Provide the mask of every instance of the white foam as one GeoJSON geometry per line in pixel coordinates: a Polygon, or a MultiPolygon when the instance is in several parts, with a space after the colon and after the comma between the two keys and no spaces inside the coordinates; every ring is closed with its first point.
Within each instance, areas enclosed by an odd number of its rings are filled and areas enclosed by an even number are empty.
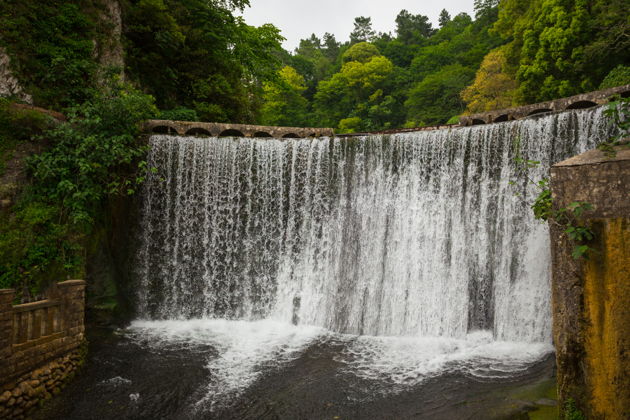
{"type": "Polygon", "coordinates": [[[344,365],[340,373],[355,376],[363,380],[371,381],[383,392],[396,392],[419,384],[425,380],[449,372],[459,372],[479,377],[491,378],[515,375],[554,350],[550,343],[535,343],[494,341],[491,332],[474,332],[461,339],[442,337],[388,337],[344,335],[330,332],[319,327],[299,326],[268,320],[248,322],[242,321],[199,319],[184,321],[134,321],[128,330],[129,335],[151,347],[180,346],[190,349],[195,346],[211,345],[214,350],[207,353],[207,367],[210,379],[205,396],[197,403],[198,407],[214,407],[218,404],[226,403],[243,392],[265,373],[279,368],[298,357],[310,346],[316,343],[329,340],[342,345],[343,350],[336,354],[336,360],[344,365]]]}
{"type": "Polygon", "coordinates": [[[389,391],[396,391],[402,388],[416,385],[429,378],[449,372],[460,372],[480,377],[503,377],[516,374],[526,369],[544,356],[553,351],[553,345],[546,343],[535,343],[494,341],[490,332],[478,332],[467,335],[465,339],[458,339],[441,337],[358,337],[350,341],[346,350],[338,360],[346,364],[345,372],[350,372],[364,379],[382,382],[395,386],[389,391]]]}
{"type": "Polygon", "coordinates": [[[184,321],[134,321],[129,330],[135,338],[142,338],[149,346],[211,344],[219,353],[217,357],[208,356],[207,368],[212,374],[212,381],[208,386],[207,395],[198,404],[215,404],[228,397],[232,397],[248,387],[267,369],[280,366],[284,363],[293,359],[325,332],[322,328],[298,326],[267,320],[249,322],[242,321],[200,319],[184,321]]]}

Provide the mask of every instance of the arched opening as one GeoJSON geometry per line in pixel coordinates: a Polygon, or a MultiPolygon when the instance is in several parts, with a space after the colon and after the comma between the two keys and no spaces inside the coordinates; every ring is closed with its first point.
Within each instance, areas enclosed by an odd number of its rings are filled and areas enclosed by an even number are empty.
{"type": "Polygon", "coordinates": [[[584,100],[582,101],[578,101],[573,103],[566,108],[567,110],[576,109],[584,109],[594,107],[598,105],[596,103],[591,101],[584,100]]]}
{"type": "Polygon", "coordinates": [[[487,123],[483,120],[479,119],[473,119],[472,121],[472,125],[482,125],[487,123]]]}
{"type": "Polygon", "coordinates": [[[624,91],[626,92],[621,92],[620,95],[622,98],[630,98],[630,91],[624,91]]]}
{"type": "Polygon", "coordinates": [[[309,137],[319,137],[316,133],[312,133],[307,136],[309,137]]]}
{"type": "Polygon", "coordinates": [[[244,135],[241,131],[234,129],[229,129],[222,131],[219,135],[219,137],[244,137],[244,135]]]}
{"type": "Polygon", "coordinates": [[[203,128],[197,127],[196,127],[189,129],[186,133],[186,135],[193,136],[207,137],[212,136],[212,133],[207,130],[203,128]]]}
{"type": "Polygon", "coordinates": [[[299,138],[301,137],[294,133],[290,133],[283,135],[282,138],[299,138]]]}
{"type": "Polygon", "coordinates": [[[157,126],[152,129],[152,133],[159,134],[164,134],[177,135],[178,133],[173,127],[167,126],[157,126]]]}
{"type": "Polygon", "coordinates": [[[260,138],[269,138],[273,136],[271,134],[267,132],[259,131],[260,132],[255,132],[253,135],[253,137],[260,138]]]}
{"type": "Polygon", "coordinates": [[[504,114],[495,118],[493,122],[505,122],[509,120],[509,118],[508,114],[504,114]]]}
{"type": "Polygon", "coordinates": [[[551,112],[554,110],[547,108],[543,108],[545,109],[537,109],[529,113],[527,116],[531,116],[535,115],[540,114],[551,112]]]}

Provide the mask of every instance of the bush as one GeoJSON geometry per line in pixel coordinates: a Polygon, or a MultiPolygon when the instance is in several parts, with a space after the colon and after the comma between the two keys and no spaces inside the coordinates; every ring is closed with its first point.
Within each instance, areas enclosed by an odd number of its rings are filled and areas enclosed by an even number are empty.
{"type": "Polygon", "coordinates": [[[159,113],[158,119],[162,120],[183,121],[199,121],[199,118],[195,110],[181,107],[170,110],[164,110],[159,113]]]}
{"type": "Polygon", "coordinates": [[[630,84],[630,66],[619,65],[609,72],[602,82],[599,88],[604,89],[630,84]]]}
{"type": "Polygon", "coordinates": [[[84,276],[85,239],[91,231],[107,197],[118,194],[133,194],[138,184],[143,181],[145,146],[138,141],[139,121],[153,117],[157,112],[153,104],[153,98],[122,87],[116,87],[94,100],[69,110],[69,121],[45,131],[42,137],[50,146],[46,151],[27,160],[32,181],[11,211],[0,213],[0,288],[10,287],[18,289],[22,296],[39,292],[52,280],[84,276]]]}

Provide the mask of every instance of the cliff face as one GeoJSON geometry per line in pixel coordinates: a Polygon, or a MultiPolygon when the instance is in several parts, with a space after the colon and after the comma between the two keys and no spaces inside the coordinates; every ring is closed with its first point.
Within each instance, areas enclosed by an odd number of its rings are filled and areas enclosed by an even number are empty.
{"type": "Polygon", "coordinates": [[[571,255],[573,244],[568,240],[563,227],[551,225],[551,237],[553,268],[553,322],[558,372],[559,397],[563,403],[572,398],[589,419],[622,420],[630,417],[630,305],[630,197],[630,149],[619,149],[615,158],[607,159],[600,151],[591,151],[552,167],[552,185],[555,205],[562,208],[575,201],[586,201],[595,207],[582,218],[590,225],[596,236],[589,246],[594,249],[587,259],[574,260],[571,255]]]}
{"type": "Polygon", "coordinates": [[[122,31],[123,27],[122,14],[122,10],[118,0],[102,0],[102,4],[101,9],[98,14],[99,18],[98,26],[100,31],[103,35],[100,40],[95,41],[95,55],[100,68],[99,81],[102,83],[108,72],[112,71],[120,75],[121,79],[124,79],[124,50],[122,40],[122,31]]]}
{"type": "MultiPolygon", "coordinates": [[[[97,64],[96,84],[102,85],[112,73],[117,74],[124,80],[124,49],[122,39],[123,22],[121,5],[118,0],[100,0],[93,8],[85,13],[95,22],[97,35],[93,41],[93,58],[97,64]]],[[[13,62],[6,49],[0,46],[0,97],[11,97],[30,104],[33,102],[32,96],[24,90],[25,83],[20,83],[16,74],[15,68],[12,68],[13,62]]]]}
{"type": "Polygon", "coordinates": [[[27,103],[32,103],[32,97],[24,92],[19,82],[11,70],[11,60],[3,47],[0,47],[0,97],[14,97],[27,103]]]}

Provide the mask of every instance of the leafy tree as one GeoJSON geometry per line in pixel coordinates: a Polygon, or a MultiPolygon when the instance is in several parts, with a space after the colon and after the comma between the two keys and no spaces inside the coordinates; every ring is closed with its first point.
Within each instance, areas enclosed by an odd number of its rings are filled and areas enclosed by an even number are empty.
{"type": "Polygon", "coordinates": [[[610,72],[604,79],[598,89],[605,89],[630,84],[630,66],[619,65],[612,70],[610,72]]]}
{"type": "Polygon", "coordinates": [[[498,109],[507,108],[513,105],[517,83],[509,74],[506,70],[507,62],[505,55],[504,48],[500,47],[492,51],[486,55],[476,75],[474,82],[462,91],[462,98],[468,104],[467,111],[471,113],[483,112],[498,109]]]}
{"type": "Polygon", "coordinates": [[[361,42],[370,42],[374,38],[376,34],[372,27],[372,22],[370,17],[365,17],[361,16],[355,18],[354,24],[354,28],[350,35],[350,43],[353,44],[361,42]]]}
{"type": "Polygon", "coordinates": [[[506,48],[507,74],[516,79],[519,84],[517,99],[518,103],[531,103],[575,94],[594,89],[601,84],[604,77],[615,67],[630,62],[630,39],[626,35],[629,25],[624,9],[628,3],[620,0],[601,0],[595,1],[579,0],[570,2],[563,0],[542,0],[534,2],[524,2],[516,0],[503,0],[499,7],[499,18],[494,29],[510,42],[506,48]]]}
{"type": "Polygon", "coordinates": [[[364,63],[370,60],[375,56],[381,55],[377,47],[374,45],[367,42],[360,42],[362,43],[355,44],[346,51],[342,56],[343,62],[345,63],[353,61],[364,63]]]}
{"type": "Polygon", "coordinates": [[[402,10],[396,17],[396,28],[397,38],[402,42],[406,44],[411,44],[421,42],[422,39],[430,37],[434,32],[431,24],[427,16],[421,15],[414,15],[406,10],[402,10]]]}
{"type": "Polygon", "coordinates": [[[339,55],[340,49],[340,43],[336,39],[334,35],[327,32],[323,37],[323,43],[324,51],[326,58],[332,62],[334,62],[339,55]]]}
{"type": "Polygon", "coordinates": [[[159,107],[167,109],[182,106],[195,109],[202,119],[217,121],[251,122],[255,120],[264,81],[274,78],[279,65],[277,53],[281,49],[280,44],[281,37],[277,28],[267,24],[257,28],[246,25],[242,18],[232,15],[233,8],[242,9],[249,2],[241,0],[222,1],[216,0],[129,0],[124,10],[125,34],[127,41],[127,69],[130,77],[155,97],[159,107]]]}
{"type": "Polygon", "coordinates": [[[306,125],[307,121],[307,117],[308,101],[301,95],[306,89],[305,80],[295,69],[289,66],[285,66],[279,72],[279,77],[276,81],[270,82],[266,82],[264,87],[263,102],[260,122],[266,125],[285,126],[297,126],[306,125]]]}
{"type": "Polygon", "coordinates": [[[458,64],[443,67],[440,71],[431,74],[415,85],[409,93],[409,97],[405,104],[408,111],[408,120],[413,121],[418,125],[431,125],[445,123],[452,115],[461,114],[465,107],[459,93],[471,82],[475,75],[473,70],[458,64]]]}
{"type": "Polygon", "coordinates": [[[442,9],[442,10],[439,17],[439,24],[440,28],[444,27],[447,23],[451,21],[451,16],[447,10],[446,9],[442,9]]]}
{"type": "Polygon", "coordinates": [[[375,121],[370,120],[369,114],[371,109],[374,115],[380,115],[383,111],[371,108],[384,105],[384,101],[392,102],[382,90],[386,85],[386,80],[394,72],[394,67],[390,60],[380,54],[374,55],[365,54],[366,51],[370,53],[375,52],[372,48],[363,44],[356,44],[344,56],[347,60],[343,65],[340,71],[336,73],[328,80],[321,81],[318,86],[314,106],[318,116],[324,125],[337,126],[342,119],[353,117],[359,117],[364,127],[376,126],[375,121]],[[357,60],[350,60],[353,56],[357,60]]]}

